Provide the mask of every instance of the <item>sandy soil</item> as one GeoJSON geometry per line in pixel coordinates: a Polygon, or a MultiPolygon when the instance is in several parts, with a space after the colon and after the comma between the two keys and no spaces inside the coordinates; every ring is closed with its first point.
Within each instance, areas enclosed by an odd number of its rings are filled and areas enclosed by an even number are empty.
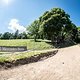
{"type": "Polygon", "coordinates": [[[74,46],[66,48],[60,49],[58,53],[54,56],[43,61],[41,61],[34,63],[28,64],[21,66],[17,67],[13,69],[4,70],[0,71],[0,80],[80,80],[80,48],[77,44],[76,46],[74,46]]]}

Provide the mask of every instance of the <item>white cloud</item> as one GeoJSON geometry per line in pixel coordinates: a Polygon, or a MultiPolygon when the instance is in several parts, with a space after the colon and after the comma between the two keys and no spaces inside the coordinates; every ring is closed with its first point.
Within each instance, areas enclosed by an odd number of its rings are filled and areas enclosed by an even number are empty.
{"type": "Polygon", "coordinates": [[[9,23],[9,25],[8,29],[12,30],[14,32],[17,30],[19,30],[20,33],[25,32],[26,32],[26,28],[24,26],[20,25],[18,20],[16,19],[11,19],[9,23]]]}

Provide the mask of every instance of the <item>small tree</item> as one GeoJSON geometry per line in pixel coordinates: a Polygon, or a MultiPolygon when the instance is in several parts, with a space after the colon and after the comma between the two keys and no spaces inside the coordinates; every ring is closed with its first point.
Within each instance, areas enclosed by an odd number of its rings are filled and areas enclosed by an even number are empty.
{"type": "Polygon", "coordinates": [[[27,39],[27,35],[24,31],[22,34],[21,32],[18,36],[18,39],[27,39]]]}
{"type": "Polygon", "coordinates": [[[15,34],[14,32],[14,39],[17,39],[19,35],[19,30],[16,30],[15,34]]]}
{"type": "Polygon", "coordinates": [[[28,25],[27,31],[28,29],[28,32],[31,36],[35,36],[34,37],[35,42],[36,40],[39,36],[39,22],[40,21],[36,20],[29,26],[28,25]]]}
{"type": "Polygon", "coordinates": [[[2,37],[2,33],[0,33],[0,40],[2,37]]]}

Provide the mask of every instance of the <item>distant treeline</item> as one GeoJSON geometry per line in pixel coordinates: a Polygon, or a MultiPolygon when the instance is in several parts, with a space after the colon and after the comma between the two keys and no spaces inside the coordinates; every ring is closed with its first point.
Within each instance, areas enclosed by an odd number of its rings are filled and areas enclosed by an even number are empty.
{"type": "Polygon", "coordinates": [[[24,31],[23,33],[19,33],[18,29],[15,33],[6,32],[2,34],[1,32],[0,35],[0,39],[27,39],[27,35],[24,31]]]}

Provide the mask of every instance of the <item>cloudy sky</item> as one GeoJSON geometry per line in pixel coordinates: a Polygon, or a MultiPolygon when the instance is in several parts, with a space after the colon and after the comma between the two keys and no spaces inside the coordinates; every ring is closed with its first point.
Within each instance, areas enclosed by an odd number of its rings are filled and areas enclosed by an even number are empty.
{"type": "Polygon", "coordinates": [[[50,10],[50,9],[55,7],[59,7],[63,9],[69,14],[71,15],[71,20],[78,26],[80,26],[80,9],[79,11],[80,4],[80,0],[0,0],[0,33],[3,33],[8,31],[10,32],[14,32],[18,29],[21,33],[22,32],[26,30],[26,26],[27,26],[36,19],[43,14],[46,10],[50,10]]]}

